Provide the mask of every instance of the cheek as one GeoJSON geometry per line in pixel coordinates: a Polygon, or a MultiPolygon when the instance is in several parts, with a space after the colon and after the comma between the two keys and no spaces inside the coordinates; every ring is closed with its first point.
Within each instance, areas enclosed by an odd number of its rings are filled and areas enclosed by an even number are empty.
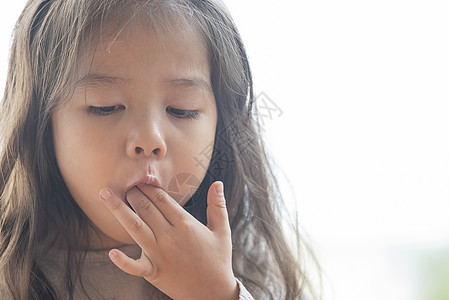
{"type": "Polygon", "coordinates": [[[56,120],[54,127],[54,142],[56,158],[60,169],[62,173],[75,172],[77,173],[82,171],[86,160],[93,160],[88,158],[92,152],[91,148],[96,146],[90,142],[90,139],[86,139],[86,133],[79,130],[76,125],[68,126],[64,126],[65,124],[59,120],[56,120]]]}
{"type": "Polygon", "coordinates": [[[188,157],[186,157],[186,161],[190,162],[192,170],[198,171],[198,169],[205,171],[207,170],[214,148],[215,130],[216,122],[211,121],[206,124],[202,126],[200,130],[198,130],[195,137],[185,147],[189,149],[188,153],[188,157]]]}
{"type": "Polygon", "coordinates": [[[77,200],[81,198],[92,197],[97,195],[87,195],[88,190],[97,193],[98,186],[105,185],[98,182],[99,178],[108,178],[105,176],[110,171],[108,168],[108,161],[112,155],[112,149],[105,151],[108,147],[105,140],[101,139],[95,132],[88,128],[83,128],[80,123],[62,112],[54,115],[53,122],[54,144],[56,159],[63,178],[73,197],[77,200]]]}
{"type": "Polygon", "coordinates": [[[173,160],[173,172],[171,176],[168,180],[167,193],[179,203],[183,205],[190,199],[202,182],[206,174],[212,154],[214,145],[215,129],[215,123],[210,124],[204,124],[194,135],[184,136],[184,138],[176,140],[172,146],[173,160]]]}

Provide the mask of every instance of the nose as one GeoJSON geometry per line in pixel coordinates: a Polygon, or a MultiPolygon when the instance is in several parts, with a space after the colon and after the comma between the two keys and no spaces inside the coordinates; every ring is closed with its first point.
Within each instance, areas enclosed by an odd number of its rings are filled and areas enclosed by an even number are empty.
{"type": "Polygon", "coordinates": [[[167,147],[159,126],[156,120],[151,120],[145,119],[147,121],[137,122],[129,132],[128,136],[128,140],[126,148],[127,155],[133,158],[148,157],[154,157],[159,159],[164,157],[167,151],[167,147]]]}

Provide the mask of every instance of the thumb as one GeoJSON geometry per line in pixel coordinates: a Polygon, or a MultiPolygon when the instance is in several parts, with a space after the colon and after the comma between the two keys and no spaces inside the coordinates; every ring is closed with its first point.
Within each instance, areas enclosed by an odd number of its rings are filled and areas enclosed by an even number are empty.
{"type": "Polygon", "coordinates": [[[216,181],[210,186],[207,197],[207,205],[208,203],[207,212],[207,226],[211,231],[215,232],[220,231],[224,233],[229,233],[230,229],[227,210],[226,207],[226,201],[224,195],[224,189],[222,181],[216,181]]]}

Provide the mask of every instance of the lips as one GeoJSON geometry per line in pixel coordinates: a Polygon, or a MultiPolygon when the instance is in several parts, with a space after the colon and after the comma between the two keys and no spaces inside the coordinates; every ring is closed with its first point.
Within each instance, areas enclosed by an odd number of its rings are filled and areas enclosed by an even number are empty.
{"type": "Polygon", "coordinates": [[[158,178],[156,176],[149,174],[148,174],[137,180],[133,185],[132,183],[131,188],[138,185],[143,184],[151,185],[156,187],[161,188],[161,185],[158,178]]]}
{"type": "Polygon", "coordinates": [[[133,183],[128,186],[127,186],[124,199],[123,200],[125,203],[126,204],[131,208],[130,204],[129,203],[126,198],[126,193],[131,189],[138,186],[139,185],[144,184],[151,185],[155,187],[162,188],[161,184],[158,178],[154,175],[150,174],[146,174],[146,175],[141,177],[137,180],[132,182],[133,183]]]}

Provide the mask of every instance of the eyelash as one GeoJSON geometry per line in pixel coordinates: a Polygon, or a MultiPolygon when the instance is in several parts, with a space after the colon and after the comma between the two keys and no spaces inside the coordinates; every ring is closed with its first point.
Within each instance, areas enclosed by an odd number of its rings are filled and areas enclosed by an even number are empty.
{"type": "Polygon", "coordinates": [[[200,117],[200,113],[196,110],[186,110],[178,109],[170,107],[167,107],[166,110],[168,113],[177,118],[184,119],[197,119],[200,117]]]}
{"type": "MultiPolygon", "coordinates": [[[[100,107],[92,106],[88,106],[87,111],[88,115],[103,116],[107,116],[115,113],[121,110],[125,110],[125,107],[121,105],[117,105],[113,106],[106,106],[100,107]]],[[[181,119],[197,119],[200,117],[200,113],[196,110],[186,110],[178,109],[170,107],[166,107],[166,112],[175,117],[181,119]]]]}
{"type": "Polygon", "coordinates": [[[120,105],[117,105],[113,106],[108,106],[100,107],[92,106],[88,106],[87,111],[87,113],[90,115],[101,116],[107,116],[117,112],[120,110],[124,110],[125,108],[124,106],[120,105]]]}

